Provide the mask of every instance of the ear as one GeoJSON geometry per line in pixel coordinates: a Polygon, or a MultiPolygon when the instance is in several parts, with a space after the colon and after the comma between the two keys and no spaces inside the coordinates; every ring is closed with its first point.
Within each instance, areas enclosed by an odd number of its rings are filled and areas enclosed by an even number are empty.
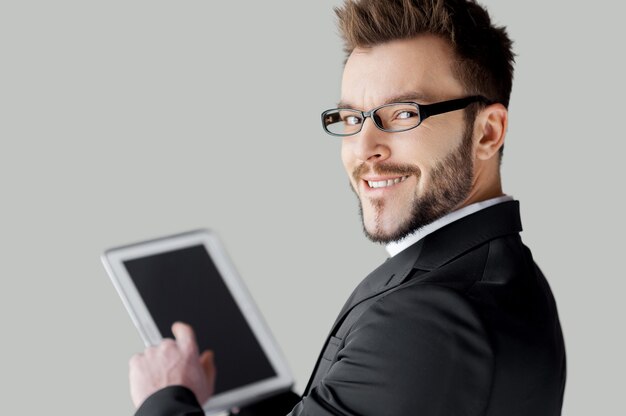
{"type": "Polygon", "coordinates": [[[487,160],[499,154],[499,149],[503,146],[508,124],[508,109],[499,103],[494,103],[484,108],[477,116],[474,124],[475,130],[475,145],[474,149],[476,158],[480,160],[487,160]]]}

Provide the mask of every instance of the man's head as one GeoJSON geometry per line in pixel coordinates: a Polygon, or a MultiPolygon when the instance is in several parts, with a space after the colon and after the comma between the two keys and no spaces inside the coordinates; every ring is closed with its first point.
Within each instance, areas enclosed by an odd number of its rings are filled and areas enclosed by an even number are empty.
{"type": "Polygon", "coordinates": [[[493,26],[486,10],[472,0],[346,0],[344,6],[335,10],[339,20],[338,25],[344,41],[344,49],[349,56],[356,48],[366,48],[386,43],[394,40],[409,39],[421,34],[429,34],[437,36],[447,41],[454,51],[452,70],[463,86],[467,95],[482,95],[493,101],[508,107],[512,85],[514,56],[512,49],[512,43],[503,27],[493,26]]]}
{"type": "MultiPolygon", "coordinates": [[[[487,13],[473,1],[453,0],[348,0],[337,12],[340,28],[348,55],[342,81],[341,106],[366,111],[391,102],[407,101],[428,104],[459,98],[478,95],[486,97],[489,103],[473,103],[463,110],[447,112],[427,118],[417,127],[407,131],[390,133],[382,131],[370,120],[364,119],[360,133],[342,138],[342,158],[353,188],[360,200],[364,227],[367,235],[374,241],[387,242],[397,240],[459,207],[501,194],[499,164],[507,123],[507,108],[511,89],[513,56],[511,42],[503,29],[492,26],[487,13]]],[[[415,117],[403,112],[399,117],[415,117]]]]}

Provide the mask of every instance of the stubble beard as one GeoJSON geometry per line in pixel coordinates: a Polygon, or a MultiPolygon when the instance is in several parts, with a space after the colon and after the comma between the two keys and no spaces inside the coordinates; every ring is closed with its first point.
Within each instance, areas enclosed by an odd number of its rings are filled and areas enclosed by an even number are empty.
{"type": "MultiPolygon", "coordinates": [[[[442,161],[435,166],[431,173],[431,184],[422,196],[414,195],[410,208],[411,214],[391,231],[385,231],[383,227],[382,218],[385,208],[385,200],[380,198],[368,200],[374,211],[374,230],[370,231],[366,228],[363,210],[363,202],[359,199],[359,209],[365,235],[373,242],[384,244],[400,240],[417,230],[448,214],[467,198],[472,188],[473,178],[472,137],[473,123],[469,123],[461,144],[442,161]]],[[[382,169],[376,168],[379,173],[404,175],[408,173],[413,174],[419,181],[420,175],[420,169],[412,166],[380,165],[382,169]]],[[[356,168],[355,175],[360,170],[356,168]]]]}

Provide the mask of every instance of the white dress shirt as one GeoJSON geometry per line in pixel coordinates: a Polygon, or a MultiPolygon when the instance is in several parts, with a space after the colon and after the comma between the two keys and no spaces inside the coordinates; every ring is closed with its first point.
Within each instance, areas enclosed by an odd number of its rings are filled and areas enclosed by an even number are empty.
{"type": "Polygon", "coordinates": [[[425,226],[415,231],[403,239],[389,243],[386,247],[388,254],[392,257],[420,240],[429,234],[461,218],[497,204],[514,200],[512,196],[506,195],[474,203],[452,212],[425,226]]]}

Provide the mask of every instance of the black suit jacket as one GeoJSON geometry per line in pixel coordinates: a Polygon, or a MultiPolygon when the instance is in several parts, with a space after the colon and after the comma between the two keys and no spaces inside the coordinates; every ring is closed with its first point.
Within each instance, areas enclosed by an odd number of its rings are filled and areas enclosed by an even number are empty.
{"type": "MultiPolygon", "coordinates": [[[[478,416],[560,416],[566,375],[564,344],[556,307],[550,288],[519,235],[521,228],[518,201],[493,206],[458,220],[436,231],[384,263],[361,282],[342,309],[327,338],[308,385],[301,399],[292,393],[280,395],[242,410],[245,415],[284,415],[294,405],[291,416],[363,415],[478,416]]],[[[202,415],[201,410],[190,391],[181,387],[169,387],[150,396],[138,411],[137,415],[202,415]]]]}

